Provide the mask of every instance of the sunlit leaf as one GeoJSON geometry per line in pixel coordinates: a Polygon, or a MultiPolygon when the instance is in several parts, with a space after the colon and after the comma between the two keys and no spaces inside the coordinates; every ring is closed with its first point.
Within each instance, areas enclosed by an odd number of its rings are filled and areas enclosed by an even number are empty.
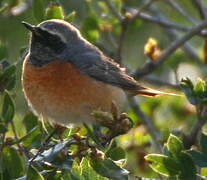
{"type": "Polygon", "coordinates": [[[46,10],[45,18],[48,19],[64,19],[64,13],[63,9],[61,5],[57,3],[51,3],[51,4],[46,10]]]}
{"type": "Polygon", "coordinates": [[[172,134],[170,134],[170,135],[167,142],[167,147],[169,151],[172,155],[173,157],[177,159],[178,157],[179,159],[179,154],[180,154],[183,149],[184,151],[184,149],[182,142],[178,139],[180,138],[178,138],[172,134]]]}
{"type": "Polygon", "coordinates": [[[158,154],[150,154],[146,156],[145,157],[145,158],[148,162],[150,167],[156,172],[165,176],[173,176],[178,175],[180,171],[180,167],[179,165],[174,159],[164,155],[158,154]]]}

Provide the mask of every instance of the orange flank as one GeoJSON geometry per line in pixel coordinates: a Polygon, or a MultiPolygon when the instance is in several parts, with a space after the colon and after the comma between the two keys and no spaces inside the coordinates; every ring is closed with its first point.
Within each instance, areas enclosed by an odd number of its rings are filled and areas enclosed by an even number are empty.
{"type": "Polygon", "coordinates": [[[87,119],[89,123],[91,118],[91,111],[96,110],[110,111],[111,106],[111,102],[114,101],[118,104],[123,104],[125,97],[124,92],[119,88],[104,84],[95,80],[94,80],[87,76],[82,74],[79,70],[75,69],[71,64],[67,63],[61,63],[57,61],[54,61],[49,64],[42,67],[38,67],[28,63],[29,54],[24,62],[22,80],[23,90],[27,99],[29,103],[32,108],[37,114],[52,120],[58,119],[58,121],[66,125],[70,123],[79,123],[83,121],[87,121],[87,119]]]}

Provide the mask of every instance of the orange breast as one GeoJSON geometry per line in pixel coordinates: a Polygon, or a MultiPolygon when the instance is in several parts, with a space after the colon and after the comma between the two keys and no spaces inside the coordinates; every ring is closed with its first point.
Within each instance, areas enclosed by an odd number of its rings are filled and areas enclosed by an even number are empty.
{"type": "Polygon", "coordinates": [[[23,90],[28,101],[32,108],[37,114],[57,122],[64,124],[66,124],[90,121],[93,120],[90,115],[93,110],[98,110],[109,111],[111,106],[111,102],[114,101],[119,105],[123,100],[125,96],[123,91],[118,88],[94,80],[87,76],[82,74],[79,70],[75,69],[71,64],[67,63],[62,63],[55,61],[49,64],[42,67],[37,67],[26,62],[28,58],[24,61],[22,78],[23,90]]]}

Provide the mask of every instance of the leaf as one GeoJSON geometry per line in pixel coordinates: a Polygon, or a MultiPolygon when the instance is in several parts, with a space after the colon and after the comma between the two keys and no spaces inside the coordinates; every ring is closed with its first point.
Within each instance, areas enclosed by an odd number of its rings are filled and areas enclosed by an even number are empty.
{"type": "Polygon", "coordinates": [[[48,19],[64,19],[64,12],[62,8],[62,6],[61,6],[57,3],[51,3],[51,4],[46,10],[45,18],[48,19]]]}
{"type": "Polygon", "coordinates": [[[99,26],[99,20],[96,16],[95,14],[91,13],[85,18],[85,19],[81,26],[81,31],[84,37],[91,42],[96,42],[99,37],[99,30],[98,32],[99,26]]]}
{"type": "Polygon", "coordinates": [[[125,151],[120,147],[117,147],[110,149],[106,152],[106,156],[111,158],[112,159],[116,161],[121,159],[125,159],[126,157],[125,151]]]}
{"type": "Polygon", "coordinates": [[[193,90],[196,94],[197,96],[201,96],[202,98],[204,91],[205,93],[205,89],[206,85],[205,81],[200,78],[198,78],[194,87],[193,90]]]}
{"type": "Polygon", "coordinates": [[[122,168],[118,166],[110,159],[105,159],[105,160],[98,158],[93,158],[92,160],[91,158],[90,164],[96,172],[102,176],[116,180],[128,180],[128,178],[129,172],[125,169],[122,168]]]}
{"type": "Polygon", "coordinates": [[[156,172],[165,176],[174,176],[178,174],[179,174],[180,170],[180,166],[179,165],[174,159],[164,155],[158,154],[150,154],[146,156],[145,155],[145,159],[151,164],[149,166],[156,172]]]}
{"type": "Polygon", "coordinates": [[[73,11],[67,15],[64,20],[70,23],[73,21],[76,15],[76,11],[73,11]]]}
{"type": "Polygon", "coordinates": [[[6,145],[3,149],[2,156],[3,156],[3,160],[4,168],[6,168],[9,173],[9,177],[10,175],[11,179],[13,179],[17,178],[23,175],[24,173],[24,169],[23,162],[19,153],[15,148],[7,146],[6,145]]]}
{"type": "Polygon", "coordinates": [[[4,59],[8,54],[6,46],[4,45],[0,42],[0,60],[4,59]]]}
{"type": "Polygon", "coordinates": [[[33,0],[33,12],[35,19],[39,22],[43,21],[44,19],[44,1],[42,0],[33,0]]]}
{"type": "Polygon", "coordinates": [[[3,122],[0,122],[0,135],[2,133],[6,133],[8,130],[6,126],[3,122]]]}
{"type": "Polygon", "coordinates": [[[199,103],[198,102],[197,98],[196,98],[194,93],[193,90],[194,87],[193,84],[189,78],[185,78],[184,80],[184,77],[181,81],[181,84],[180,85],[186,96],[191,104],[195,105],[199,103]]]}
{"type": "Polygon", "coordinates": [[[15,109],[13,101],[8,93],[9,92],[5,92],[3,103],[2,112],[2,116],[5,122],[6,123],[10,123],[8,122],[12,121],[13,117],[14,117],[15,109]]]}
{"type": "Polygon", "coordinates": [[[206,135],[202,133],[201,135],[200,142],[201,150],[206,156],[207,154],[207,135],[206,135]]]}
{"type": "Polygon", "coordinates": [[[44,178],[37,170],[37,169],[32,166],[29,166],[26,177],[26,180],[44,180],[44,178]]]}
{"type": "Polygon", "coordinates": [[[178,138],[175,136],[171,134],[170,135],[167,142],[167,147],[169,151],[172,155],[173,157],[177,159],[178,158],[181,151],[184,150],[183,144],[182,143],[179,138],[178,138]]]}
{"type": "Polygon", "coordinates": [[[181,166],[181,173],[179,177],[182,179],[191,180],[196,180],[196,168],[191,156],[189,154],[185,152],[181,152],[180,157],[180,162],[182,163],[181,166]]]}
{"type": "Polygon", "coordinates": [[[51,162],[56,158],[59,153],[65,149],[65,147],[71,143],[73,143],[73,139],[71,138],[67,138],[67,139],[58,143],[53,147],[49,148],[51,149],[46,150],[34,159],[35,162],[43,161],[47,162],[51,162]]]}
{"type": "Polygon", "coordinates": [[[14,88],[16,79],[16,66],[14,65],[10,65],[9,67],[5,68],[5,69],[3,73],[0,77],[1,85],[0,83],[0,87],[2,90],[6,90],[4,89],[10,90],[14,88]]]}
{"type": "Polygon", "coordinates": [[[199,166],[200,167],[207,167],[207,156],[204,154],[198,151],[194,150],[188,150],[190,151],[186,151],[192,156],[192,158],[195,164],[199,166]]]}
{"type": "Polygon", "coordinates": [[[28,132],[34,128],[36,125],[37,127],[38,122],[38,118],[32,113],[31,112],[27,114],[26,114],[23,120],[23,122],[26,128],[27,133],[28,132]]]}
{"type": "Polygon", "coordinates": [[[31,130],[24,136],[20,139],[19,138],[19,142],[17,143],[22,142],[24,146],[29,147],[31,148],[35,146],[39,146],[41,144],[41,140],[42,134],[39,127],[37,126],[35,127],[31,130]]]}

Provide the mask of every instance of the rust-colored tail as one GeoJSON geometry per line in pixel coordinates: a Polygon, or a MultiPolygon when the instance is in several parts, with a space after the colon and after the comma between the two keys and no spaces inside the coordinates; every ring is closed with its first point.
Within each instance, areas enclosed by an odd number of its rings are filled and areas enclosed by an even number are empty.
{"type": "Polygon", "coordinates": [[[131,90],[127,91],[130,93],[128,94],[134,96],[138,95],[152,97],[162,95],[177,96],[182,96],[174,93],[169,93],[156,90],[148,88],[142,88],[144,89],[135,90],[131,90]]]}

